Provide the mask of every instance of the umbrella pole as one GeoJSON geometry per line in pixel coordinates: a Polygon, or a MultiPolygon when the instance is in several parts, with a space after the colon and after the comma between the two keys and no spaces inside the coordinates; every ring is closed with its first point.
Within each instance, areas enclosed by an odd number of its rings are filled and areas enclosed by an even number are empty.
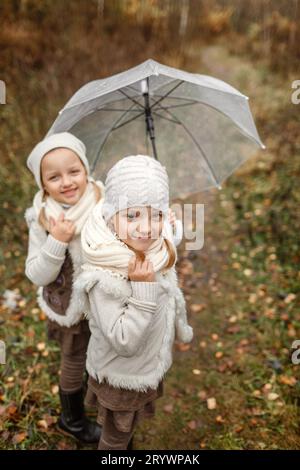
{"type": "Polygon", "coordinates": [[[155,140],[154,125],[153,119],[151,111],[149,96],[149,78],[147,78],[147,83],[144,82],[142,85],[143,93],[145,104],[145,115],[146,129],[147,133],[150,137],[153,151],[154,159],[158,160],[157,156],[157,152],[155,140]]]}

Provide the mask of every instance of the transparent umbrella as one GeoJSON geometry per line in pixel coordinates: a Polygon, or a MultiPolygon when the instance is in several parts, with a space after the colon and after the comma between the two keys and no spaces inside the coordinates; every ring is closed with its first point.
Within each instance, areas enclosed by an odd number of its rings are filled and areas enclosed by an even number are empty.
{"type": "Polygon", "coordinates": [[[163,65],[150,59],[126,71],[107,78],[89,82],[78,90],[59,113],[47,135],[68,130],[82,140],[87,148],[87,154],[94,177],[104,180],[107,172],[118,159],[131,154],[148,154],[159,160],[167,169],[170,179],[170,187],[171,197],[184,197],[192,193],[206,190],[213,187],[220,188],[223,181],[260,148],[265,148],[259,137],[250,109],[247,96],[223,81],[206,75],[193,74],[163,65]]]}

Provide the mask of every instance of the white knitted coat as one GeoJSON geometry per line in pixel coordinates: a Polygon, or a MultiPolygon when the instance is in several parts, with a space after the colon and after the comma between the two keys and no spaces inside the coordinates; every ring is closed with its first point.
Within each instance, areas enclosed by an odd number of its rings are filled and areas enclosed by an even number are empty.
{"type": "Polygon", "coordinates": [[[106,269],[97,268],[83,272],[75,282],[74,287],[80,301],[86,300],[81,309],[87,313],[91,335],[87,355],[87,369],[90,375],[100,382],[105,378],[113,387],[144,391],[148,388],[155,389],[172,363],[172,349],[175,338],[183,342],[191,342],[194,332],[187,322],[185,301],[181,291],[178,287],[175,268],[170,269],[166,274],[156,273],[156,282],[131,282],[119,274],[106,269]],[[83,292],[87,294],[84,299],[83,292]]]}
{"type": "Polygon", "coordinates": [[[25,217],[29,230],[29,240],[28,253],[25,265],[25,273],[32,283],[38,286],[37,297],[38,304],[50,320],[56,321],[59,325],[68,327],[79,322],[84,312],[80,308],[78,300],[74,295],[74,289],[72,292],[69,305],[64,315],[60,315],[53,311],[45,301],[42,296],[43,288],[55,280],[59,273],[65,259],[66,249],[68,248],[73,264],[74,271],[73,278],[75,280],[81,271],[81,266],[82,262],[81,251],[80,234],[72,239],[70,243],[64,243],[47,234],[44,228],[38,223],[35,211],[33,207],[26,209],[25,217]]]}

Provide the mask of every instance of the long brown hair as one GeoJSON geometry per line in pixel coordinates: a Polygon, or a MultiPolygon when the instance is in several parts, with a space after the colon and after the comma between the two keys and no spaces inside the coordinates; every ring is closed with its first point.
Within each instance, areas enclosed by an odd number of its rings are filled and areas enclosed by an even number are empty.
{"type": "MultiPolygon", "coordinates": [[[[169,240],[165,239],[164,239],[168,253],[168,260],[167,265],[163,266],[162,271],[164,272],[170,269],[175,264],[176,260],[176,252],[174,248],[174,247],[169,240]]],[[[135,253],[136,257],[142,261],[144,261],[145,257],[145,253],[137,250],[131,247],[129,248],[135,253]]]]}
{"type": "Polygon", "coordinates": [[[169,259],[167,264],[163,268],[164,271],[166,271],[171,268],[175,263],[177,258],[175,249],[174,247],[169,240],[165,239],[166,246],[168,251],[169,259]]]}
{"type": "MultiPolygon", "coordinates": [[[[44,206],[43,205],[39,213],[38,219],[38,223],[47,231],[49,230],[49,223],[46,217],[45,212],[44,206]]],[[[43,204],[45,202],[48,195],[44,188],[43,192],[42,201],[43,204]]]]}

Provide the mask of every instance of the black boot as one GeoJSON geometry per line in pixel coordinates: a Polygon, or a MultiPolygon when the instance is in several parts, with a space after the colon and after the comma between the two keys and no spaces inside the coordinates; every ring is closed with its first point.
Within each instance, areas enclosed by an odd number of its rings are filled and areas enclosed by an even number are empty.
{"type": "Polygon", "coordinates": [[[83,388],[75,392],[65,392],[60,389],[59,393],[61,402],[62,411],[58,423],[59,428],[69,434],[75,437],[79,440],[86,443],[94,443],[99,442],[101,434],[101,427],[95,422],[90,421],[85,415],[83,400],[83,388]]]}
{"type": "Polygon", "coordinates": [[[127,449],[128,450],[133,450],[133,436],[132,436],[128,444],[127,449]]]}

